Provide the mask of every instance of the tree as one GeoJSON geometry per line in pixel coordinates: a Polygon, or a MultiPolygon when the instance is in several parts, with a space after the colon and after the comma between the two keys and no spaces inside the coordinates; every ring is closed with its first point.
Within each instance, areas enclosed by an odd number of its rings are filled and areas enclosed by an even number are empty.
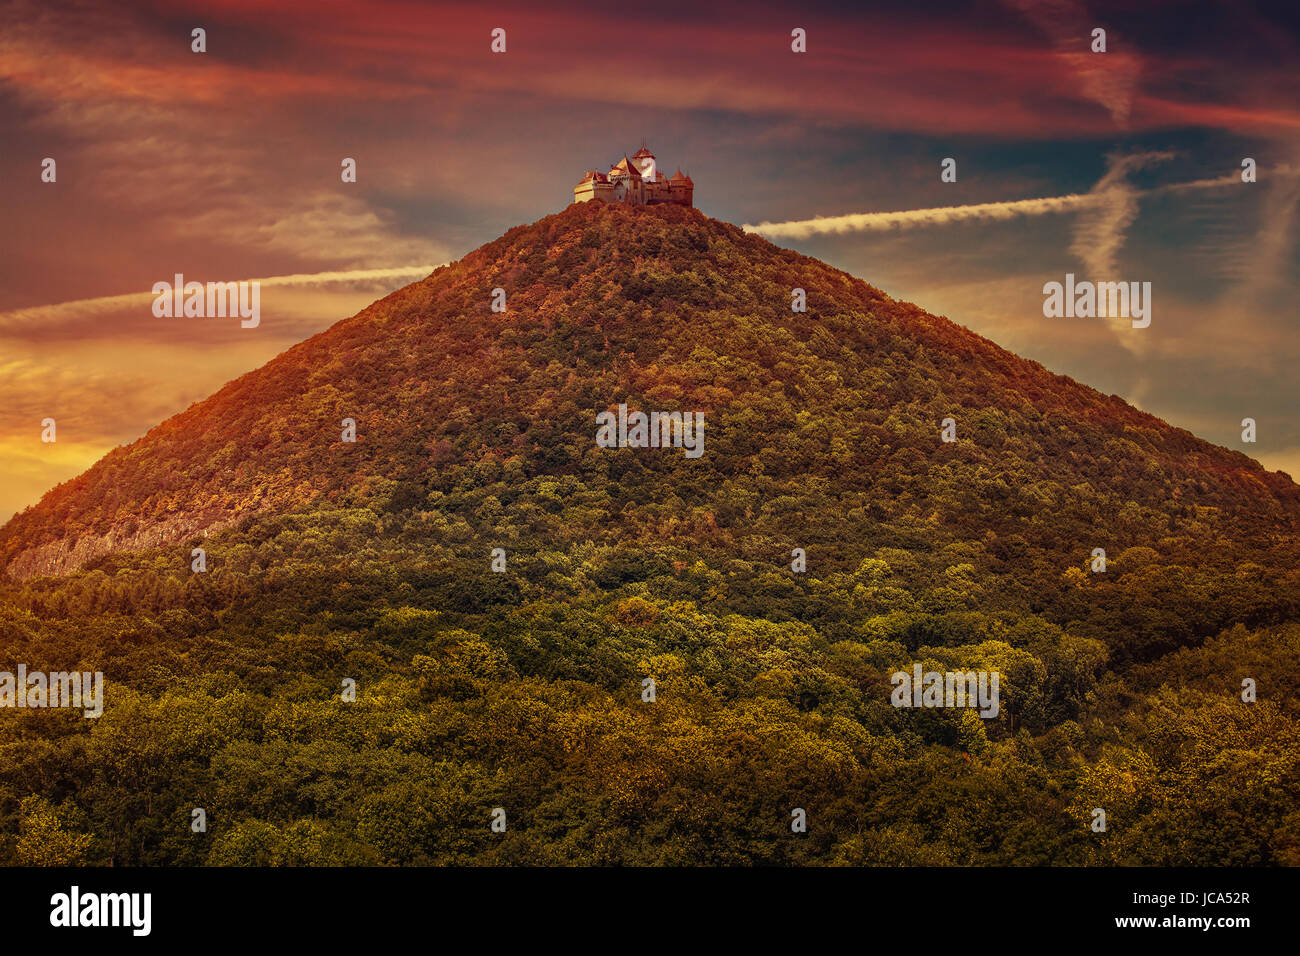
{"type": "Polygon", "coordinates": [[[77,832],[69,827],[67,812],[55,807],[41,795],[30,795],[22,800],[20,808],[20,834],[15,851],[16,863],[25,866],[72,866],[85,864],[87,851],[93,842],[93,835],[77,832]]]}

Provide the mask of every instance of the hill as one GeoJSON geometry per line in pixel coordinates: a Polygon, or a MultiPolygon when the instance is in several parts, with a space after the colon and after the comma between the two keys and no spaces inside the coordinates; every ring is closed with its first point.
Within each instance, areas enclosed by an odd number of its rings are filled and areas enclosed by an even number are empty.
{"type": "Polygon", "coordinates": [[[900,302],[859,280],[688,208],[633,209],[592,202],[518,228],[284,353],[60,486],[0,530],[0,563],[13,578],[64,573],[106,553],[174,544],[233,525],[247,516],[325,505],[407,508],[503,474],[518,509],[532,504],[554,541],[682,543],[728,559],[784,565],[793,547],[806,549],[821,567],[852,571],[879,547],[932,551],[957,542],[983,552],[975,565],[1016,579],[1027,600],[1033,578],[1083,565],[1097,546],[1113,557],[1138,546],[1187,564],[1275,563],[1275,549],[1295,539],[1300,490],[1288,477],[1007,352],[964,328],[900,302]],[[595,414],[623,403],[631,408],[704,412],[708,452],[698,461],[648,450],[610,453],[594,444],[595,414]],[[532,502],[528,487],[547,477],[565,480],[558,501],[532,502]],[[789,309],[795,286],[808,293],[807,313],[789,309]],[[957,443],[940,441],[940,421],[955,419],[957,443]],[[344,418],[356,421],[356,444],[340,441],[344,418]],[[506,290],[506,313],[490,309],[495,288],[506,290]]]}
{"type": "Polygon", "coordinates": [[[828,266],[685,208],[632,209],[590,203],[518,228],[306,341],[115,452],[0,528],[0,628],[6,650],[32,668],[103,668],[112,704],[96,722],[51,712],[16,712],[0,737],[0,859],[33,862],[51,845],[87,862],[1300,863],[1295,682],[1300,649],[1300,489],[1288,478],[1035,364],[828,266]],[[890,673],[916,665],[999,670],[1004,704],[996,718],[890,707],[890,673]],[[704,453],[597,445],[597,414],[616,408],[704,413],[704,453]],[[197,841],[183,824],[198,798],[221,825],[197,841]],[[484,822],[491,807],[507,807],[512,828],[498,841],[484,822]],[[1093,807],[1112,808],[1113,833],[1099,838],[1088,827],[1093,807]],[[790,808],[805,807],[817,825],[792,842],[790,808]],[[1239,699],[1244,676],[1260,684],[1256,705],[1239,699]],[[208,570],[191,572],[191,548],[203,545],[208,570]],[[356,702],[340,701],[340,681],[358,680],[356,702]],[[790,311],[794,287],[807,291],[807,313],[790,311]],[[344,418],[355,421],[356,442],[340,441],[344,418]],[[954,419],[957,441],[941,441],[943,419],[954,419]],[[1207,763],[1215,746],[1236,757],[1207,763]]]}

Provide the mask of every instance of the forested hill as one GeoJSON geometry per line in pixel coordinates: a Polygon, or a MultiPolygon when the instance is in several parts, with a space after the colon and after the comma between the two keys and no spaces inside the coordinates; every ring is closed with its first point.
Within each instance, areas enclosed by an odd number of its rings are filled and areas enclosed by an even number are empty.
{"type": "Polygon", "coordinates": [[[108,457],[0,530],[0,652],[31,671],[104,673],[103,716],[21,707],[0,716],[0,864],[1300,864],[1300,490],[1289,479],[1038,366],[845,274],[685,208],[638,210],[587,204],[521,227],[294,348],[108,457]],[[1000,674],[999,712],[893,707],[892,674],[915,668],[1000,674]],[[599,447],[597,413],[618,408],[705,413],[704,450],[599,447]],[[808,312],[791,312],[791,289],[807,290],[808,312]],[[807,812],[807,832],[792,831],[792,808],[807,812]],[[356,442],[340,441],[345,417],[356,422],[356,442]],[[943,419],[954,419],[957,442],[941,441],[943,419]],[[506,312],[492,312],[493,289],[505,290],[506,312]]]}
{"type": "Polygon", "coordinates": [[[853,543],[888,522],[904,521],[983,541],[996,556],[1024,546],[1063,558],[1103,546],[1155,545],[1196,523],[1242,522],[1262,537],[1296,527],[1300,489],[1284,476],[1022,359],[957,325],[895,300],[860,280],[687,208],[633,209],[592,203],[575,206],[508,234],[293,348],[105,458],[0,529],[0,563],[14,579],[65,572],[107,552],[171,544],[255,512],[284,512],[309,504],[390,501],[413,507],[433,491],[453,489],[482,469],[507,464],[516,493],[537,476],[574,477],[606,502],[565,516],[561,536],[668,540],[707,524],[711,544],[745,558],[770,559],[790,542],[816,543],[823,559],[857,566],[853,543]],[[703,411],[707,422],[707,452],[699,461],[636,451],[612,455],[594,446],[594,414],[621,402],[632,408],[703,411]],[[807,290],[807,313],[791,312],[791,289],[807,290]],[[938,440],[945,416],[956,420],[957,443],[938,440]],[[344,418],[356,421],[356,444],[340,441],[344,418]],[[506,292],[506,312],[491,310],[495,287],[506,292]]]}

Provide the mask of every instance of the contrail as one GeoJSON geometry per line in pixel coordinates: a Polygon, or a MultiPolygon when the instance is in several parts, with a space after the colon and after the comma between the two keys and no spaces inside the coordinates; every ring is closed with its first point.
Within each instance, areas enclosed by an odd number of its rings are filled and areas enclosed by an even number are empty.
{"type": "Polygon", "coordinates": [[[743,230],[770,236],[804,238],[817,233],[839,233],[855,231],[882,231],[970,220],[1004,220],[1018,217],[1073,211],[1095,204],[1098,200],[1094,195],[1070,194],[1062,196],[903,211],[863,213],[778,223],[765,222],[758,225],[744,224],[743,230]]]}
{"type": "Polygon", "coordinates": [[[1082,262],[1090,275],[1099,277],[1115,275],[1118,267],[1118,255],[1126,240],[1127,230],[1138,217],[1139,201],[1144,192],[1129,182],[1129,174],[1173,159],[1174,155],[1166,150],[1128,153],[1114,153],[1107,156],[1107,171],[1088,194],[1097,197],[1098,202],[1082,212],[1075,222],[1070,252],[1082,262]]]}
{"type": "MultiPolygon", "coordinates": [[[[151,291],[76,300],[0,312],[0,333],[21,326],[116,311],[153,301],[156,297],[151,291]]],[[[262,286],[294,286],[369,281],[429,274],[441,266],[425,265],[403,267],[284,275],[237,281],[257,282],[262,286]]]]}
{"type": "MultiPolygon", "coordinates": [[[[964,221],[999,220],[1106,207],[1115,197],[1108,195],[1112,187],[1106,178],[1091,193],[958,206],[887,212],[862,213],[777,223],[766,222],[756,225],[745,224],[742,230],[772,237],[806,238],[814,234],[865,231],[883,231],[964,221]]],[[[1239,174],[1231,173],[1221,177],[1166,185],[1143,191],[1133,190],[1131,196],[1225,186],[1240,182],[1239,174]]],[[[1291,174],[1289,167],[1280,167],[1277,172],[1291,174]]]]}

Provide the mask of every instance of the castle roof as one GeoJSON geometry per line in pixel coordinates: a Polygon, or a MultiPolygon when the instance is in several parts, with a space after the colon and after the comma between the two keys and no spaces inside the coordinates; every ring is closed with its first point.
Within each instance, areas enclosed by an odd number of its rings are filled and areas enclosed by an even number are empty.
{"type": "Polygon", "coordinates": [[[635,166],[629,158],[626,156],[610,169],[610,175],[631,175],[640,176],[640,172],[635,166]]]}
{"type": "Polygon", "coordinates": [[[670,182],[681,183],[693,186],[693,182],[689,176],[684,176],[680,168],[678,168],[675,174],[670,178],[670,182]]]}
{"type": "Polygon", "coordinates": [[[644,145],[633,155],[632,159],[649,158],[654,158],[654,154],[644,145]]]}

